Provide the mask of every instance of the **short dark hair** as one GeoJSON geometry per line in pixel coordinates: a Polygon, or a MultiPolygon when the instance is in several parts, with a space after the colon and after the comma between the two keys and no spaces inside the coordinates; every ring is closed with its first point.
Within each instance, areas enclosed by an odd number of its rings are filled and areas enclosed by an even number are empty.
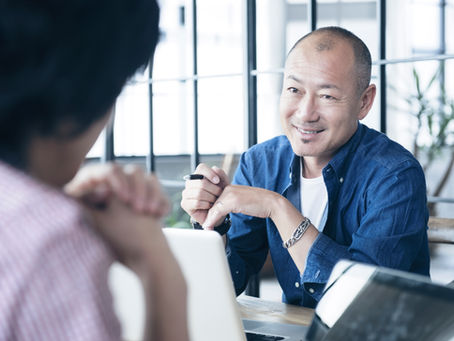
{"type": "Polygon", "coordinates": [[[25,152],[31,135],[52,136],[63,122],[71,123],[75,128],[73,135],[83,132],[94,122],[104,116],[112,105],[125,83],[138,69],[147,65],[154,51],[159,35],[159,9],[155,0],[45,0],[38,1],[26,0],[5,0],[0,2],[0,159],[20,168],[26,167],[25,152]]]}
{"type": "MultiPolygon", "coordinates": [[[[355,57],[355,63],[358,76],[358,92],[360,93],[366,89],[369,85],[371,77],[371,66],[372,64],[370,51],[362,40],[350,31],[340,27],[334,26],[329,26],[320,28],[307,34],[298,40],[289,51],[288,55],[305,39],[310,36],[326,33],[328,37],[332,36],[341,38],[347,41],[352,47],[355,57]]],[[[333,42],[329,39],[319,41],[317,48],[320,51],[332,48],[333,42]]]]}

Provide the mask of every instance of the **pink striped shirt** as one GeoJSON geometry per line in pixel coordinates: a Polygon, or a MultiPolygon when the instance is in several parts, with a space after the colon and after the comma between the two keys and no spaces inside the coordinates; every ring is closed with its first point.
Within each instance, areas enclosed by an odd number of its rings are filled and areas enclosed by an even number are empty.
{"type": "Polygon", "coordinates": [[[96,341],[121,339],[120,325],[114,313],[112,299],[107,282],[108,270],[113,261],[112,255],[99,237],[86,225],[79,205],[59,191],[39,183],[22,172],[0,162],[0,340],[16,341],[27,340],[41,341],[66,340],[96,341]]]}

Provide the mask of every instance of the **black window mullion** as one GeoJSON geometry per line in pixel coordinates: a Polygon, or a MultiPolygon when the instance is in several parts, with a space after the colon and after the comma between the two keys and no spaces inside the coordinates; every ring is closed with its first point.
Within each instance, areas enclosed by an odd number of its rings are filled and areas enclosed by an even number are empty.
{"type": "Polygon", "coordinates": [[[198,74],[197,63],[198,58],[197,55],[197,7],[196,0],[192,0],[192,37],[193,59],[193,94],[194,126],[194,135],[193,152],[191,155],[191,169],[194,170],[200,162],[199,145],[199,141],[198,134],[199,136],[198,123],[198,87],[197,72],[198,74]]]}
{"type": "Polygon", "coordinates": [[[154,151],[153,134],[153,88],[152,84],[153,62],[153,57],[149,64],[149,101],[149,153],[146,162],[146,167],[148,172],[156,172],[155,157],[154,151]]]}
{"type": "Polygon", "coordinates": [[[115,159],[114,146],[114,127],[115,109],[115,105],[112,110],[112,115],[108,123],[105,128],[105,132],[104,139],[105,141],[103,153],[101,159],[101,161],[105,163],[106,162],[112,161],[115,159]]]}
{"type": "Polygon", "coordinates": [[[308,3],[307,19],[308,21],[310,31],[312,31],[316,30],[317,24],[317,1],[315,0],[310,0],[308,3]]]}
{"type": "MultiPolygon", "coordinates": [[[[246,13],[245,18],[246,37],[245,42],[245,64],[244,68],[245,72],[245,91],[246,95],[245,100],[246,101],[245,105],[247,117],[247,134],[248,146],[250,147],[256,144],[258,140],[257,127],[257,78],[253,73],[256,69],[257,65],[256,58],[256,0],[247,0],[245,9],[246,13]]],[[[260,293],[259,281],[260,283],[259,275],[254,275],[250,277],[245,293],[250,296],[259,297],[260,293]]]]}
{"type": "Polygon", "coordinates": [[[245,48],[246,52],[245,64],[246,76],[245,92],[247,93],[246,103],[247,113],[247,126],[248,132],[247,136],[248,142],[248,148],[256,144],[258,139],[257,128],[257,79],[253,72],[257,68],[256,55],[256,0],[247,0],[246,5],[246,20],[245,24],[246,28],[246,44],[245,48]]]}
{"type": "MultiPolygon", "coordinates": [[[[386,64],[379,64],[379,77],[380,85],[379,83],[380,95],[380,131],[385,134],[387,130],[387,99],[386,92],[387,88],[386,73],[386,64]]],[[[386,60],[386,0],[379,0],[377,4],[377,10],[379,26],[379,60],[386,60]]]]}
{"type": "MultiPolygon", "coordinates": [[[[445,54],[446,52],[446,0],[441,0],[439,5],[440,7],[440,42],[439,46],[440,54],[445,54]]],[[[440,64],[440,72],[439,79],[441,95],[443,96],[445,89],[445,81],[446,83],[445,76],[446,78],[445,69],[445,61],[441,59],[440,64]]],[[[442,102],[444,99],[442,97],[442,102]]]]}

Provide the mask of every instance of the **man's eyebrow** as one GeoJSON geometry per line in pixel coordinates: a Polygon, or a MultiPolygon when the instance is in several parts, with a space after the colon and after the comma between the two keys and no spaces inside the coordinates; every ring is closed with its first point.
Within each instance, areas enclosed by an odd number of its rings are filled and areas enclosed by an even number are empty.
{"type": "MultiPolygon", "coordinates": [[[[322,84],[324,83],[317,85],[317,88],[320,89],[334,89],[338,90],[340,89],[337,85],[333,84],[322,84]]],[[[299,78],[291,74],[287,76],[287,79],[293,80],[301,84],[304,82],[299,78]]]]}
{"type": "Polygon", "coordinates": [[[337,86],[333,84],[322,84],[318,86],[321,89],[334,89],[338,90],[341,89],[337,86]]]}

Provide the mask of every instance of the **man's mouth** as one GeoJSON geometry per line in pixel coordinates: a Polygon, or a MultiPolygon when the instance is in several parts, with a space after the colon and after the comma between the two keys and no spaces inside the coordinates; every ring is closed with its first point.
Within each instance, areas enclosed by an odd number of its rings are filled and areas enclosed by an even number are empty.
{"type": "Polygon", "coordinates": [[[311,129],[306,129],[295,127],[298,131],[299,132],[303,134],[309,134],[314,135],[320,133],[324,131],[324,129],[319,130],[311,129]]]}

